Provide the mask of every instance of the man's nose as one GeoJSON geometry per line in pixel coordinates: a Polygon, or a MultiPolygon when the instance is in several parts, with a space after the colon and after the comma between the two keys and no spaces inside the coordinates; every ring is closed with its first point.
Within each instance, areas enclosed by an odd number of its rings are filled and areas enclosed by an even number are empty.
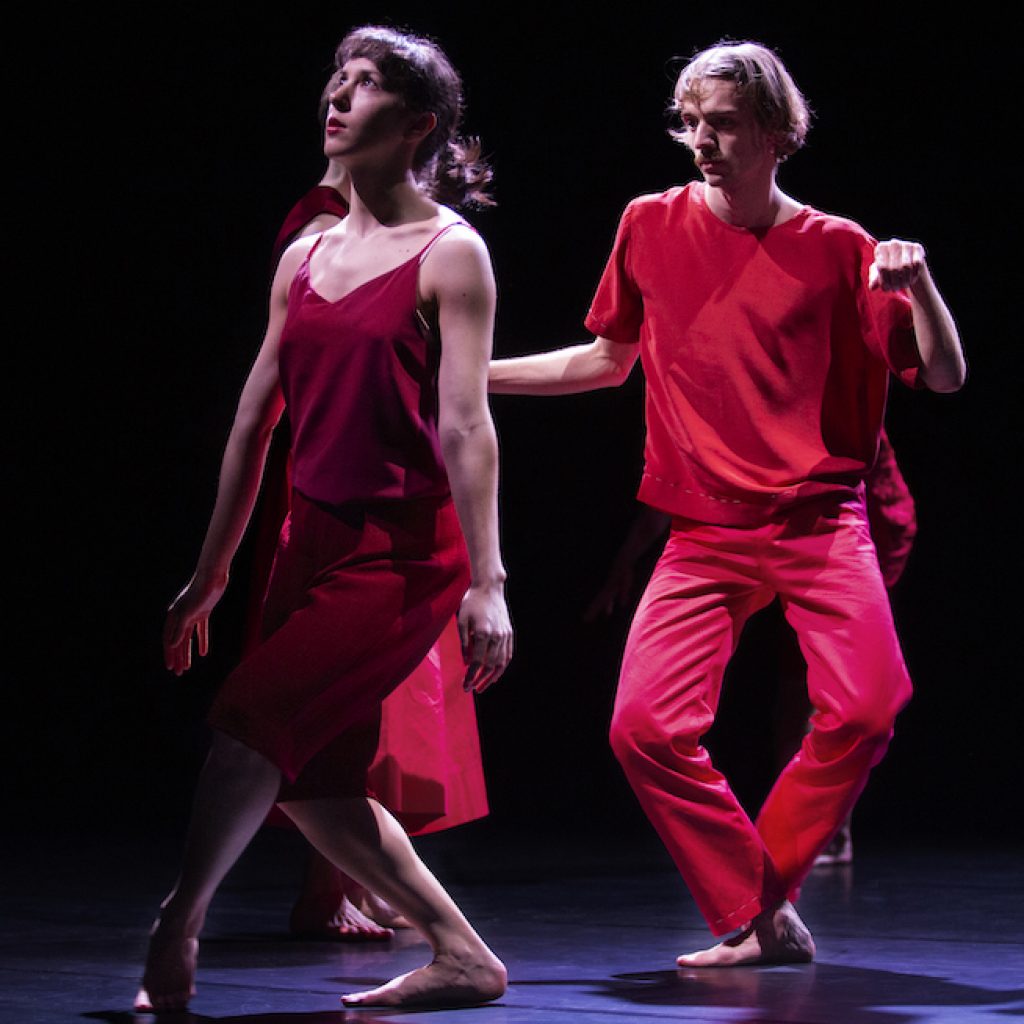
{"type": "Polygon", "coordinates": [[[699,149],[714,148],[715,144],[714,133],[705,122],[698,122],[693,130],[692,135],[693,149],[699,149]]]}

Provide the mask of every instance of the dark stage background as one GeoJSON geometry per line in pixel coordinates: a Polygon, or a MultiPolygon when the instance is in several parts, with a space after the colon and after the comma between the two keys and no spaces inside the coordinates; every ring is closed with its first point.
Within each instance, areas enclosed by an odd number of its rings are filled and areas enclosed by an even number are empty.
{"type": "MultiPolygon", "coordinates": [[[[40,58],[27,83],[34,133],[20,160],[33,238],[16,301],[32,311],[31,329],[11,332],[15,360],[8,402],[15,523],[12,531],[6,729],[8,824],[178,826],[202,751],[202,710],[233,658],[241,594],[237,587],[214,618],[211,658],[180,682],[162,671],[158,639],[165,605],[190,574],[214,495],[217,466],[239,389],[261,334],[272,240],[285,211],[322,172],[315,108],[336,41],[355,20],[391,20],[439,37],[466,78],[470,130],[481,135],[495,165],[499,208],[472,218],[491,246],[501,294],[497,349],[504,355],[584,339],[581,322],[626,201],[692,177],[686,154],[663,133],[673,58],[725,36],[760,38],[779,49],[818,112],[807,149],[782,168],[781,185],[805,202],[856,218],[876,235],[920,238],[962,329],[973,377],[956,397],[893,391],[889,429],[919,509],[919,542],[893,600],[918,694],[858,811],[860,836],[1008,837],[1020,827],[1018,496],[1016,257],[1008,242],[1020,161],[1013,151],[1009,28],[978,3],[951,14],[855,10],[842,18],[820,5],[627,5],[603,14],[558,7],[305,4],[261,14],[239,6],[104,9],[45,27],[26,49],[40,58]]],[[[494,406],[503,449],[503,531],[519,650],[505,681],[478,702],[496,827],[565,824],[568,829],[646,830],[603,740],[627,615],[594,626],[582,619],[631,518],[642,443],[640,371],[622,390],[559,400],[496,399],[494,406]]],[[[716,744],[747,797],[756,801],[773,764],[769,742],[778,623],[769,615],[751,625],[728,685],[716,744]]]]}

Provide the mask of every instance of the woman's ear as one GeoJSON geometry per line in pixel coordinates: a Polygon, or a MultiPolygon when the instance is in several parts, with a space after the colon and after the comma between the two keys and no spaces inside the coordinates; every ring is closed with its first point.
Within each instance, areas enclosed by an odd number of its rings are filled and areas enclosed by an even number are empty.
{"type": "Polygon", "coordinates": [[[419,114],[415,117],[406,130],[407,137],[419,141],[426,138],[435,128],[438,120],[436,114],[428,111],[419,114]]]}

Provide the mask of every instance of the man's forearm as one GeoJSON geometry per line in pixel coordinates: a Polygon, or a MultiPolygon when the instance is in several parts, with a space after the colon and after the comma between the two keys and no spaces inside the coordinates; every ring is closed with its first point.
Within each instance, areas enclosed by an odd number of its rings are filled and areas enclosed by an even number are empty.
{"type": "Polygon", "coordinates": [[[938,392],[955,392],[964,384],[967,372],[965,358],[957,329],[953,317],[937,289],[926,266],[920,276],[909,289],[911,300],[915,333],[922,366],[922,378],[929,389],[938,392]]]}
{"type": "Polygon", "coordinates": [[[623,384],[636,358],[635,346],[617,345],[602,338],[592,342],[532,355],[490,361],[487,389],[492,393],[534,395],[561,395],[578,393],[623,384]]]}

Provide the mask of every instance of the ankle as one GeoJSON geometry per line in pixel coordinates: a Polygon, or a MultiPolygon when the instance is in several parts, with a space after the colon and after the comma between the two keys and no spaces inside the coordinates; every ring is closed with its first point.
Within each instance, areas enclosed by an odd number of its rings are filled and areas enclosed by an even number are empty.
{"type": "Polygon", "coordinates": [[[442,960],[461,965],[487,965],[500,963],[494,954],[478,936],[468,937],[461,934],[441,935],[439,942],[433,943],[434,961],[442,960]]]}
{"type": "Polygon", "coordinates": [[[153,930],[158,930],[165,935],[179,935],[185,938],[196,938],[202,929],[205,919],[205,909],[188,904],[173,895],[161,905],[160,912],[153,930]]]}

